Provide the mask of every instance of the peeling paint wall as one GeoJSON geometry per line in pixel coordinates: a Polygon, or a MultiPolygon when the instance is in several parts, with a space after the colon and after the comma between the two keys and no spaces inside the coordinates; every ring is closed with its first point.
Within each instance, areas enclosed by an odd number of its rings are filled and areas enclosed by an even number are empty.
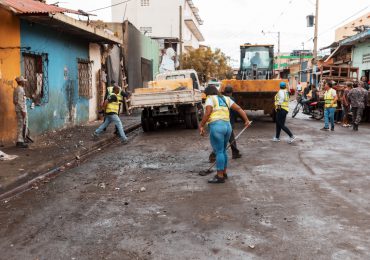
{"type": "MultiPolygon", "coordinates": [[[[78,37],[69,35],[64,32],[44,26],[24,21],[21,21],[21,45],[31,47],[31,52],[42,53],[47,53],[48,57],[47,65],[48,73],[48,102],[40,105],[29,111],[29,128],[33,134],[39,134],[48,131],[62,128],[87,122],[89,119],[89,99],[78,96],[78,59],[83,59],[87,60],[89,57],[89,43],[78,37]]],[[[21,55],[22,72],[24,71],[23,58],[21,55]]]]}
{"type": "Polygon", "coordinates": [[[16,86],[16,82],[14,80],[20,73],[20,28],[19,19],[6,10],[0,8],[0,15],[1,19],[0,26],[0,143],[3,142],[14,141],[16,134],[16,119],[13,101],[13,91],[16,86]]]}
{"type": "Polygon", "coordinates": [[[89,54],[90,58],[93,62],[92,67],[92,97],[89,101],[89,121],[93,121],[97,119],[98,115],[98,100],[99,78],[99,72],[101,68],[101,54],[100,47],[99,45],[94,43],[90,43],[89,48],[89,54]]]}

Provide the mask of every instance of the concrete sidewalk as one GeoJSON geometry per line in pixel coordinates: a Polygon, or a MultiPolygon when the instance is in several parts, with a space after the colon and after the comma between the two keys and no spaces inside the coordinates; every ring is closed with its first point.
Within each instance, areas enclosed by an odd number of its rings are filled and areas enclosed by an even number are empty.
{"type": "MultiPolygon", "coordinates": [[[[34,136],[34,143],[27,149],[17,148],[13,145],[0,148],[4,152],[10,155],[18,155],[16,159],[9,161],[0,161],[0,195],[13,189],[46,172],[58,167],[62,166],[70,161],[79,160],[80,156],[90,151],[94,150],[115,138],[114,131],[114,125],[110,125],[106,133],[102,134],[98,141],[94,141],[92,137],[93,132],[103,121],[94,121],[82,126],[76,126],[71,128],[55,131],[39,136],[34,136]]],[[[124,125],[125,131],[140,123],[140,117],[136,114],[131,116],[122,116],[121,119],[124,125]]]]}

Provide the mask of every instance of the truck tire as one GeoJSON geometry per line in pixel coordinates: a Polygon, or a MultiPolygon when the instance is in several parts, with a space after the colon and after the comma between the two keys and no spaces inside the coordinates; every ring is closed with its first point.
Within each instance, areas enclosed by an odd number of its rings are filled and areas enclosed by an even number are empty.
{"type": "Polygon", "coordinates": [[[149,131],[155,131],[156,127],[156,123],[153,118],[153,117],[150,116],[147,121],[148,121],[148,125],[149,131]]]}
{"type": "Polygon", "coordinates": [[[145,113],[142,113],[141,120],[141,122],[142,128],[144,132],[148,132],[150,131],[149,129],[149,125],[148,118],[143,114],[145,113]]]}
{"type": "Polygon", "coordinates": [[[195,113],[191,113],[192,128],[194,129],[198,129],[199,125],[198,114],[197,116],[198,112],[196,111],[195,113]]]}
{"type": "Polygon", "coordinates": [[[192,129],[193,127],[192,122],[191,113],[186,113],[185,116],[185,125],[186,129],[192,129]]]}

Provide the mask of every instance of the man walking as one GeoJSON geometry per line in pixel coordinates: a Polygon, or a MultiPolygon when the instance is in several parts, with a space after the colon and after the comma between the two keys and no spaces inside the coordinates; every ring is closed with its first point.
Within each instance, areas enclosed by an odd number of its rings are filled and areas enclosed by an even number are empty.
{"type": "Polygon", "coordinates": [[[358,131],[358,127],[360,123],[362,118],[363,112],[366,106],[368,97],[368,91],[363,88],[363,82],[359,82],[358,84],[356,83],[354,84],[354,88],[349,92],[348,97],[350,104],[352,108],[353,117],[352,122],[353,120],[353,129],[354,131],[358,131]]]}
{"type": "Polygon", "coordinates": [[[20,76],[15,79],[16,83],[17,81],[17,86],[13,93],[13,102],[15,106],[15,110],[17,119],[17,141],[16,146],[20,148],[28,148],[28,145],[26,144],[24,139],[25,135],[24,136],[26,129],[27,131],[28,118],[27,114],[26,97],[24,88],[25,84],[28,81],[22,76],[20,76]]]}
{"type": "Polygon", "coordinates": [[[120,105],[118,95],[120,91],[120,89],[117,85],[113,88],[113,92],[104,103],[103,107],[105,111],[105,119],[103,123],[98,128],[94,133],[94,137],[98,138],[98,137],[104,130],[107,127],[113,122],[117,128],[121,141],[123,144],[127,144],[128,140],[124,132],[123,128],[122,123],[118,115],[119,113],[119,107],[120,105]]]}
{"type": "Polygon", "coordinates": [[[289,137],[288,143],[291,144],[296,138],[291,132],[285,125],[286,117],[289,111],[289,94],[287,90],[286,89],[286,83],[281,81],[280,85],[280,89],[276,95],[275,98],[276,121],[276,134],[272,141],[276,142],[280,142],[280,134],[282,129],[289,137]]]}
{"type": "Polygon", "coordinates": [[[332,88],[333,86],[332,82],[326,82],[324,89],[325,89],[324,98],[325,103],[324,114],[325,125],[324,126],[321,130],[325,131],[329,131],[329,120],[331,125],[330,131],[334,131],[334,117],[337,106],[337,102],[338,98],[337,95],[336,90],[332,88]]]}

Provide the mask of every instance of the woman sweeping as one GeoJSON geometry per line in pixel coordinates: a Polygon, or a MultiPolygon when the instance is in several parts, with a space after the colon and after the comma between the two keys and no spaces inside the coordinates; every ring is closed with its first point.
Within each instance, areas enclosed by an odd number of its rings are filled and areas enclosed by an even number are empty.
{"type": "Polygon", "coordinates": [[[210,134],[210,140],[213,150],[216,155],[216,159],[217,175],[208,181],[210,183],[224,183],[227,178],[227,168],[228,158],[226,148],[229,141],[232,129],[230,122],[230,109],[232,109],[239,113],[239,114],[245,123],[245,127],[249,126],[250,122],[246,114],[231,98],[220,94],[215,86],[209,86],[204,90],[207,97],[205,105],[206,109],[205,114],[200,125],[200,134],[203,136],[205,132],[204,126],[208,123],[210,134]]]}

